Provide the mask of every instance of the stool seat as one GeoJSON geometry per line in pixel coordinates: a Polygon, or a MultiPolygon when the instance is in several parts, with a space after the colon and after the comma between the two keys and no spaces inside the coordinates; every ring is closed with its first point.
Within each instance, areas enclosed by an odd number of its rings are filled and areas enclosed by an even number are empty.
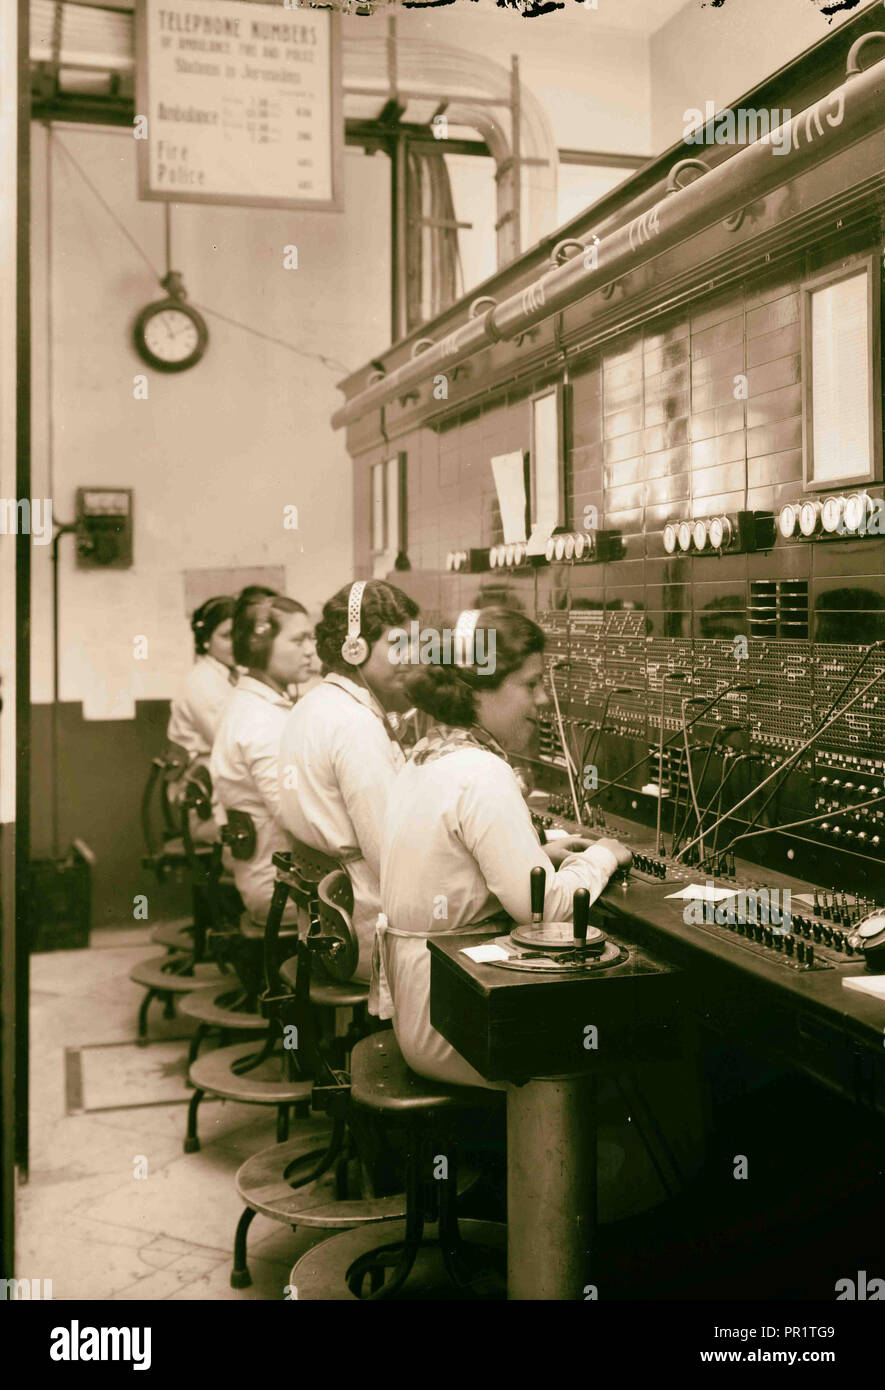
{"type": "Polygon", "coordinates": [[[202,989],[190,993],[181,1003],[181,1013],[209,1027],[233,1030],[267,1032],[267,1022],[261,1014],[236,1007],[236,1003],[245,999],[245,992],[240,985],[231,987],[202,989]]]}
{"type": "MultiPolygon", "coordinates": [[[[349,1269],[357,1260],[370,1254],[378,1233],[370,1226],[361,1226],[334,1236],[315,1245],[295,1263],[289,1277],[289,1284],[296,1289],[298,1301],[359,1301],[349,1288],[346,1277],[349,1269]]],[[[419,1301],[457,1298],[457,1292],[447,1282],[442,1260],[431,1251],[420,1256],[409,1281],[410,1298],[419,1301]]],[[[503,1223],[462,1218],[458,1223],[459,1234],[466,1250],[495,1250],[502,1258],[506,1248],[507,1228],[503,1223]]],[[[507,1295],[500,1280],[490,1277],[481,1284],[471,1285],[470,1298],[487,1301],[502,1301],[507,1295]]],[[[400,1220],[385,1227],[385,1234],[394,1244],[404,1242],[406,1235],[406,1221],[400,1220]]],[[[427,1223],[428,1240],[438,1239],[438,1226],[427,1223]]]]}
{"type": "MultiPolygon", "coordinates": [[[[312,1003],[326,1007],[355,1007],[368,1001],[369,986],[356,981],[343,983],[317,978],[316,968],[310,982],[310,998],[312,1003]]],[[[283,982],[294,990],[297,973],[297,959],[293,957],[281,964],[279,974],[283,982]]]]}
{"type": "Polygon", "coordinates": [[[151,931],[150,938],[152,943],[162,945],[171,950],[176,950],[187,953],[194,950],[194,927],[171,924],[166,924],[155,928],[151,931]]]}
{"type": "Polygon", "coordinates": [[[186,993],[212,986],[219,988],[233,981],[230,973],[222,973],[215,964],[191,964],[191,957],[168,954],[159,957],[152,957],[134,966],[129,975],[131,981],[159,993],[186,993]],[[189,968],[193,973],[178,973],[189,968]]]}
{"type": "MultiPolygon", "coordinates": [[[[332,1168],[313,1181],[300,1186],[291,1185],[298,1180],[299,1161],[309,1157],[308,1149],[315,1146],[317,1138],[328,1140],[332,1131],[313,1130],[307,1137],[301,1124],[298,1136],[282,1144],[273,1145],[253,1155],[242,1164],[236,1175],[237,1190],[245,1205],[257,1212],[287,1225],[336,1229],[400,1219],[405,1215],[406,1201],[404,1191],[386,1196],[338,1197],[336,1171],[332,1168]]],[[[459,1173],[459,1185],[465,1192],[476,1180],[476,1173],[466,1170],[462,1177],[459,1173]]]]}
{"type": "Polygon", "coordinates": [[[233,1069],[236,1064],[259,1052],[261,1044],[254,1041],[237,1044],[210,1052],[198,1058],[189,1069],[189,1080],[196,1090],[226,1098],[251,1103],[282,1105],[309,1101],[313,1083],[308,1080],[288,1080],[284,1074],[283,1059],[278,1053],[272,1054],[253,1069],[240,1074],[233,1069]]]}
{"type": "Polygon", "coordinates": [[[351,1056],[351,1094],[355,1103],[376,1111],[405,1113],[460,1108],[488,1108],[505,1104],[504,1092],[468,1087],[446,1085],[418,1075],[407,1066],[393,1030],[369,1035],[354,1046],[351,1056]]]}

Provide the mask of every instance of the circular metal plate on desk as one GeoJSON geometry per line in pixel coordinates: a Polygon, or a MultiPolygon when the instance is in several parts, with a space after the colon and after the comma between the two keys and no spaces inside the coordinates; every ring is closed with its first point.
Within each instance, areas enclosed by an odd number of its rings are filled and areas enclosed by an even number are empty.
{"type": "MultiPolygon", "coordinates": [[[[549,955],[539,950],[523,951],[509,960],[497,960],[486,963],[494,967],[540,974],[563,974],[567,975],[584,974],[602,970],[623,962],[628,958],[627,952],[610,941],[606,941],[601,954],[591,956],[572,951],[558,952],[548,946],[549,955]]],[[[519,944],[511,938],[514,946],[519,944]]]]}
{"type": "MultiPolygon", "coordinates": [[[[575,948],[573,926],[571,922],[545,921],[547,922],[520,924],[511,930],[511,939],[519,946],[542,950],[554,949],[558,952],[575,948]]],[[[601,930],[592,926],[587,926],[587,946],[595,949],[597,953],[602,950],[605,944],[605,936],[601,930]]]]}

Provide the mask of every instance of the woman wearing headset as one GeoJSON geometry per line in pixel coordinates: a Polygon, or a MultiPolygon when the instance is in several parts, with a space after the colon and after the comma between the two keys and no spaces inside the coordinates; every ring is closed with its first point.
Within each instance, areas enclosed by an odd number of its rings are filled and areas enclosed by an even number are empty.
{"type": "Polygon", "coordinates": [[[233,622],[233,654],[238,666],[245,669],[228,704],[215,739],[210,764],[215,798],[226,813],[232,810],[248,813],[256,829],[256,849],[250,860],[232,860],[237,887],[253,922],[264,927],[274,886],[273,853],[290,848],[290,841],[280,820],[277,766],[281,733],[293,703],[287,689],[306,680],[315,649],[313,629],[304,607],[296,601],[281,595],[259,595],[238,603],[233,622]]]}
{"type": "MultiPolygon", "coordinates": [[[[406,686],[412,701],[440,722],[416,746],[388,795],[381,858],[382,917],[378,927],[370,1009],[392,1020],[405,1060],[415,1071],[448,1083],[481,1086],[491,1085],[430,1024],[430,935],[497,928],[503,935],[512,923],[531,920],[530,871],[537,866],[546,874],[545,916],[550,920],[570,920],[575,889],[585,887],[596,900],[617,868],[630,866],[631,852],[615,840],[569,840],[541,846],[507,753],[529,753],[535,741],[540,713],[549,702],[544,687],[544,632],[522,613],[494,608],[462,615],[457,627],[453,662],[414,667],[406,686]],[[475,658],[480,648],[485,655],[481,666],[475,658]]],[[[600,1141],[600,1214],[609,1219],[641,1209],[662,1197],[661,1187],[616,1090],[601,1096],[603,1124],[600,1141]]],[[[675,1120],[673,1146],[697,1157],[698,1095],[681,1075],[675,1080],[670,1072],[654,1079],[665,1090],[668,1120],[675,1120]]]]}
{"type": "Polygon", "coordinates": [[[368,981],[371,968],[373,934],[379,906],[380,834],[387,794],[405,757],[399,744],[398,714],[410,708],[404,693],[405,666],[391,659],[395,637],[418,613],[418,606],[405,593],[384,581],[369,580],[345,586],[326,603],[316,632],[318,654],[327,673],[321,683],[302,698],[286,720],[280,751],[280,802],[283,824],[300,841],[345,864],[354,889],[353,925],[361,945],[355,979],[368,981]]]}

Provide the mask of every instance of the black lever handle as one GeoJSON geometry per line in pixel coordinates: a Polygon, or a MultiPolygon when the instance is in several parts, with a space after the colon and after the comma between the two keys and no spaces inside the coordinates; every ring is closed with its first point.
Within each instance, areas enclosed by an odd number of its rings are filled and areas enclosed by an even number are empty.
{"type": "Polygon", "coordinates": [[[580,888],[575,891],[573,899],[573,928],[575,941],[585,945],[587,936],[590,906],[590,894],[586,888],[580,888]]]}
{"type": "Polygon", "coordinates": [[[532,923],[538,923],[543,921],[546,884],[546,873],[543,867],[537,866],[530,871],[530,886],[532,923]]]}

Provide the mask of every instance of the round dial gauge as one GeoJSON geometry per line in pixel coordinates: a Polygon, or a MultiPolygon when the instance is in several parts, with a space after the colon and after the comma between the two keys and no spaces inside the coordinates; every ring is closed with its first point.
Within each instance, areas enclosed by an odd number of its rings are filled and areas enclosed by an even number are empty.
{"type": "Polygon", "coordinates": [[[574,536],[570,534],[565,539],[564,555],[565,559],[570,560],[574,559],[575,549],[575,540],[574,536]]]}
{"type": "Polygon", "coordinates": [[[526,549],[525,545],[521,543],[516,543],[514,550],[514,564],[518,566],[523,564],[525,559],[526,549]]]}
{"type": "Polygon", "coordinates": [[[830,534],[834,533],[838,530],[843,518],[845,502],[844,497],[828,497],[823,504],[821,518],[824,531],[830,534]]]}
{"type": "Polygon", "coordinates": [[[513,544],[507,544],[505,552],[505,561],[507,566],[512,566],[514,562],[515,548],[513,544]]]}
{"type": "Polygon", "coordinates": [[[546,543],[545,552],[546,559],[550,562],[554,559],[555,551],[555,539],[551,537],[546,543]]]}
{"type": "Polygon", "coordinates": [[[865,534],[867,521],[870,511],[870,500],[867,494],[862,492],[857,492],[849,496],[845,502],[844,509],[844,521],[846,529],[853,534],[865,534]]]}
{"type": "Polygon", "coordinates": [[[677,533],[675,525],[671,523],[665,526],[663,533],[663,543],[665,551],[669,554],[675,553],[677,542],[677,533]]]}
{"type": "Polygon", "coordinates": [[[778,527],[781,535],[786,539],[791,538],[795,533],[798,523],[797,508],[792,504],[787,504],[781,508],[778,520],[778,527]]]}
{"type": "Polygon", "coordinates": [[[718,550],[730,541],[732,530],[731,523],[727,517],[719,516],[711,519],[709,530],[709,536],[711,545],[718,550]]]}
{"type": "Polygon", "coordinates": [[[885,916],[878,915],[870,918],[860,924],[857,929],[857,934],[864,938],[869,938],[877,935],[881,932],[885,931],[885,916]]]}
{"type": "Polygon", "coordinates": [[[208,329],[200,314],[182,300],[171,298],[147,306],[138,316],[133,329],[133,338],[136,349],[147,364],[157,370],[171,372],[186,370],[200,361],[208,342],[208,329]]]}
{"type": "Polygon", "coordinates": [[[706,520],[699,520],[694,523],[692,532],[693,542],[696,549],[700,551],[706,547],[708,539],[708,525],[706,520]]]}
{"type": "Polygon", "coordinates": [[[690,549],[692,541],[692,526],[690,522],[686,521],[681,521],[677,529],[677,537],[680,550],[686,552],[690,549]]]}
{"type": "Polygon", "coordinates": [[[581,533],[576,533],[574,540],[574,555],[577,560],[582,559],[585,552],[586,546],[585,536],[581,533]]]}
{"type": "Polygon", "coordinates": [[[565,537],[561,535],[555,538],[555,559],[560,560],[564,559],[565,547],[565,537]]]}
{"type": "Polygon", "coordinates": [[[799,507],[799,529],[803,536],[810,537],[816,533],[820,525],[820,504],[811,500],[806,500],[799,507]]]}

